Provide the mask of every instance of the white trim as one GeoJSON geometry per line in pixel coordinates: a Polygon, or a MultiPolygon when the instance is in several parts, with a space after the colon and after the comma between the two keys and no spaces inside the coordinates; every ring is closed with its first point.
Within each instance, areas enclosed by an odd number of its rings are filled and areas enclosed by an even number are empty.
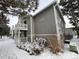
{"type": "Polygon", "coordinates": [[[61,49],[61,42],[59,29],[58,24],[59,26],[58,22],[57,15],[56,7],[54,5],[54,13],[56,24],[57,35],[58,43],[61,49]]]}
{"type": "MultiPolygon", "coordinates": [[[[57,34],[32,34],[33,37],[34,36],[57,36],[57,34]]],[[[27,35],[30,36],[31,36],[31,35],[27,35]]]]}
{"type": "Polygon", "coordinates": [[[57,37],[58,40],[60,40],[59,31],[58,32],[59,27],[58,29],[58,23],[57,16],[56,7],[54,6],[53,5],[54,9],[54,13],[56,25],[57,37]]]}
{"type": "Polygon", "coordinates": [[[36,36],[56,36],[58,34],[36,34],[36,36]]]}
{"type": "Polygon", "coordinates": [[[33,38],[32,35],[33,37],[32,32],[32,17],[30,15],[30,25],[31,33],[30,31],[31,37],[31,43],[33,38]]]}
{"type": "Polygon", "coordinates": [[[31,35],[31,43],[33,40],[33,29],[32,24],[33,20],[31,15],[30,18],[30,23],[31,35]]]}

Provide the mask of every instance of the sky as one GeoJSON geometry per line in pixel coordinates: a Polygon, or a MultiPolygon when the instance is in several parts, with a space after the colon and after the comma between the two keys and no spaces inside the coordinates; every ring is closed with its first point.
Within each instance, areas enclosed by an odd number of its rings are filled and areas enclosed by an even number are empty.
{"type": "Polygon", "coordinates": [[[10,18],[9,25],[12,29],[12,25],[13,27],[16,23],[17,25],[18,19],[18,17],[16,16],[8,15],[9,20],[10,18]]]}
{"type": "MultiPolygon", "coordinates": [[[[37,11],[33,13],[32,11],[32,15],[36,13],[42,9],[53,1],[55,0],[39,0],[39,5],[37,10],[35,10],[37,11]]],[[[16,16],[8,15],[9,20],[10,19],[9,25],[12,29],[12,25],[13,27],[16,23],[17,25],[18,19],[18,17],[16,16]]],[[[69,19],[68,21],[67,17],[64,17],[66,24],[66,28],[72,27],[71,23],[70,25],[69,23],[69,19]]],[[[57,0],[58,2],[60,1],[58,0],[57,0]]]]}

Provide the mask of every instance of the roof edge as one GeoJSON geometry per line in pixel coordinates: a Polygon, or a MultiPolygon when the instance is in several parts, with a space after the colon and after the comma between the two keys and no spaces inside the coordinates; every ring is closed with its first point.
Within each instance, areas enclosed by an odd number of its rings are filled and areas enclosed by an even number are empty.
{"type": "Polygon", "coordinates": [[[56,3],[56,1],[52,1],[49,5],[45,7],[35,14],[31,16],[33,16],[33,17],[44,11],[46,9],[52,5],[55,5],[56,3]]]}

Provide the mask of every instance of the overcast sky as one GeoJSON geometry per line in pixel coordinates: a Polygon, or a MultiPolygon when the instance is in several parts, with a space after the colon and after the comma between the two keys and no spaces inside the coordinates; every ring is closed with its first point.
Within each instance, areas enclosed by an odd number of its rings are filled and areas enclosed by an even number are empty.
{"type": "MultiPolygon", "coordinates": [[[[55,0],[39,0],[39,5],[38,9],[35,13],[39,12],[38,11],[42,9],[53,1],[55,0]]],[[[18,20],[18,17],[16,16],[8,15],[9,20],[10,19],[9,25],[11,28],[13,24],[14,25],[17,24],[18,20]]],[[[67,27],[71,27],[71,24],[69,24],[69,19],[68,21],[67,17],[63,17],[65,18],[66,26],[67,27]]],[[[59,0],[58,1],[59,3],[59,0]]],[[[34,13],[33,13],[33,14],[34,14],[34,13]]]]}

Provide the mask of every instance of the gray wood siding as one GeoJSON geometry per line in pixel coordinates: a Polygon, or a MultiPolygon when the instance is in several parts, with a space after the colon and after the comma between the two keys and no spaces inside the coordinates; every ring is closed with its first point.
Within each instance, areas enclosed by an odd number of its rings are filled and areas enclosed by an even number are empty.
{"type": "Polygon", "coordinates": [[[34,17],[34,20],[35,24],[34,22],[35,28],[35,33],[38,34],[56,34],[56,26],[55,22],[54,13],[53,6],[51,6],[39,14],[34,17]]]}

